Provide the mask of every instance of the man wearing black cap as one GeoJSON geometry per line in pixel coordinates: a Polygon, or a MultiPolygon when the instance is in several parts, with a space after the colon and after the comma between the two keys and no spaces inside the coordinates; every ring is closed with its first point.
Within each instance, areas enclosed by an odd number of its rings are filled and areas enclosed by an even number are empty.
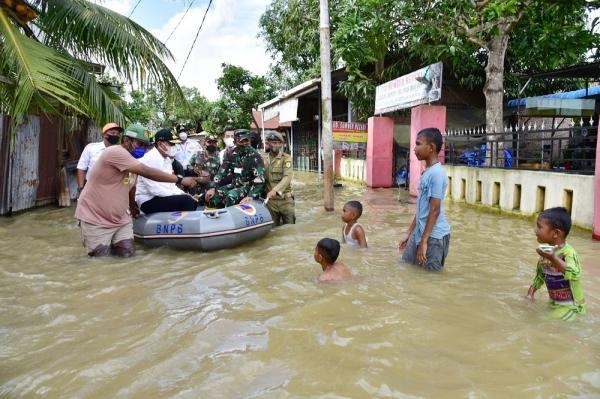
{"type": "Polygon", "coordinates": [[[254,198],[258,198],[264,189],[265,184],[264,175],[264,164],[260,155],[250,144],[250,131],[243,129],[239,129],[234,132],[235,146],[230,151],[226,152],[222,163],[218,171],[213,180],[209,185],[209,189],[205,195],[206,204],[211,207],[220,208],[229,206],[244,202],[254,198]],[[231,183],[221,185],[228,181],[231,183]]]}
{"type": "Polygon", "coordinates": [[[128,129],[123,137],[123,144],[110,146],[103,151],[89,175],[89,180],[81,192],[75,213],[75,218],[79,220],[83,244],[89,256],[107,256],[112,254],[123,257],[128,257],[134,255],[135,251],[132,220],[129,199],[130,192],[135,188],[135,175],[149,179],[165,182],[174,182],[178,181],[185,186],[193,186],[196,182],[191,178],[179,179],[174,175],[145,165],[133,157],[132,153],[143,144],[143,139],[149,137],[148,130],[140,126],[133,130],[128,129]]]}
{"type": "Polygon", "coordinates": [[[295,203],[291,188],[292,174],[292,161],[291,156],[283,151],[284,139],[280,132],[269,130],[265,132],[265,139],[268,145],[268,154],[264,156],[266,188],[266,196],[265,201],[270,212],[275,225],[291,224],[295,224],[295,203]]]}
{"type": "MultiPolygon", "coordinates": [[[[197,203],[193,197],[183,191],[173,183],[169,183],[159,182],[141,177],[138,180],[135,196],[135,200],[141,211],[147,214],[158,212],[187,211],[192,211],[196,209],[197,203]]],[[[168,173],[173,173],[172,159],[175,155],[175,144],[179,142],[173,135],[169,129],[161,129],[154,135],[154,148],[145,154],[139,161],[150,167],[156,168],[168,173]]],[[[178,182],[183,181],[183,176],[179,175],[178,182]]]]}

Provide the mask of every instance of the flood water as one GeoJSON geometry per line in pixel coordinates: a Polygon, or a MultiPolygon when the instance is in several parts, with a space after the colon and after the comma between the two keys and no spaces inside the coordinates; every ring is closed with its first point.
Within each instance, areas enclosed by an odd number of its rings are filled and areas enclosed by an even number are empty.
{"type": "Polygon", "coordinates": [[[321,182],[315,174],[295,174],[298,224],[277,228],[254,244],[210,253],[176,251],[166,248],[148,249],[138,245],[138,256],[128,259],[87,259],[80,241],[73,209],[47,208],[0,220],[0,398],[526,398],[600,398],[600,242],[593,242],[589,231],[574,230],[568,239],[582,256],[588,315],[570,323],[548,319],[545,288],[539,290],[535,304],[523,299],[532,279],[537,256],[533,220],[484,212],[459,204],[447,203],[447,215],[453,229],[447,266],[442,273],[427,273],[418,268],[400,263],[396,248],[399,236],[411,222],[415,210],[405,191],[345,186],[335,189],[335,212],[323,211],[321,182]],[[362,251],[343,246],[340,257],[355,273],[353,281],[338,286],[315,283],[320,267],[313,259],[313,248],[320,237],[341,238],[341,209],[345,200],[359,199],[365,207],[360,220],[366,231],[370,248],[362,251]]]}

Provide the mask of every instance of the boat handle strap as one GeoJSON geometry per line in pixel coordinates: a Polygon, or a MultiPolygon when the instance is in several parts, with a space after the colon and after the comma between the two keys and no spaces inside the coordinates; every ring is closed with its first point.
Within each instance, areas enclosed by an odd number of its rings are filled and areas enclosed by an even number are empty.
{"type": "Polygon", "coordinates": [[[207,217],[213,219],[219,218],[221,214],[225,213],[227,211],[223,210],[213,210],[209,211],[204,211],[203,214],[207,217]]]}

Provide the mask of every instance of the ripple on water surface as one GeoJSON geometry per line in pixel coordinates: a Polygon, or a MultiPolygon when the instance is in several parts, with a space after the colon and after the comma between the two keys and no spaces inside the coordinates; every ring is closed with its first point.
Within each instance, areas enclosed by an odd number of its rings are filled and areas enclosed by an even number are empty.
{"type": "Polygon", "coordinates": [[[447,216],[453,227],[449,259],[443,273],[429,273],[399,262],[397,248],[399,235],[408,227],[414,214],[414,201],[403,191],[344,186],[335,190],[335,212],[323,211],[320,182],[314,174],[296,174],[297,224],[273,229],[264,239],[234,249],[203,253],[138,247],[138,256],[128,259],[88,259],[83,253],[73,209],[44,209],[1,220],[0,300],[0,397],[164,397],[195,398],[370,397],[519,398],[600,396],[600,337],[596,334],[600,304],[600,272],[595,258],[600,244],[589,239],[589,232],[573,231],[569,239],[583,258],[589,315],[571,324],[548,320],[543,288],[534,304],[523,299],[533,276],[536,256],[532,221],[485,213],[463,205],[446,203],[447,216]],[[313,259],[314,244],[323,237],[341,238],[341,206],[349,199],[360,199],[365,209],[360,221],[368,236],[369,250],[342,247],[340,258],[356,275],[349,283],[327,285],[315,283],[320,267],[313,259]]]}

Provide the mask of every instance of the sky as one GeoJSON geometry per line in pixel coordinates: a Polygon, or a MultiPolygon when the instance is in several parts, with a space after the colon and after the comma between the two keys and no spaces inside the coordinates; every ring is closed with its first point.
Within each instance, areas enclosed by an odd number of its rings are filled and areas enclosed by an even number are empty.
{"type": "MultiPolygon", "coordinates": [[[[263,39],[257,38],[259,27],[259,19],[270,2],[269,0],[213,0],[193,49],[178,82],[182,86],[198,88],[201,94],[211,100],[216,100],[219,96],[216,81],[222,74],[221,63],[228,63],[242,67],[257,75],[265,75],[272,60],[266,52],[266,45],[263,39]]],[[[166,43],[176,62],[165,61],[174,76],[178,77],[195,37],[209,2],[208,0],[140,0],[138,6],[133,10],[139,0],[96,0],[99,4],[127,16],[133,11],[130,18],[142,26],[163,42],[175,31],[166,43]],[[188,6],[193,2],[192,6],[181,23],[179,23],[188,6]]]]}

